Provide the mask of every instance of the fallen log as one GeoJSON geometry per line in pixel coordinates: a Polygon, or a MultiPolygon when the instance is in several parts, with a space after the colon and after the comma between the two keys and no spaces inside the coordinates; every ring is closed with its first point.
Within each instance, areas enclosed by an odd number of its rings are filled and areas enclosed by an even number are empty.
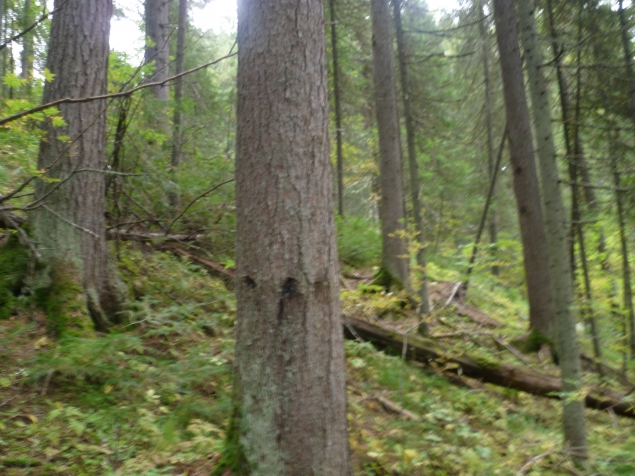
{"type": "MultiPolygon", "coordinates": [[[[540,374],[508,365],[476,360],[464,355],[460,356],[447,355],[444,350],[433,342],[414,335],[408,335],[406,342],[406,358],[429,365],[434,364],[444,367],[446,371],[474,378],[489,383],[526,392],[535,395],[558,399],[562,390],[560,378],[540,374]]],[[[379,350],[390,350],[400,355],[403,353],[404,339],[400,333],[345,315],[343,319],[345,337],[352,339],[362,339],[370,342],[379,350]]],[[[610,410],[619,415],[635,419],[635,409],[632,404],[623,400],[624,397],[614,392],[595,388],[591,388],[585,398],[586,407],[601,410],[610,410]]]]}
{"type": "Polygon", "coordinates": [[[195,253],[169,243],[166,243],[159,248],[172,252],[177,255],[189,258],[195,263],[200,265],[209,270],[219,273],[225,277],[233,280],[236,276],[234,268],[228,268],[221,264],[213,260],[199,256],[195,253]]]}
{"type": "Polygon", "coordinates": [[[158,232],[138,232],[116,229],[107,229],[107,237],[109,240],[136,241],[152,241],[159,240],[163,242],[175,242],[194,241],[202,239],[205,235],[203,234],[166,234],[158,232]]]}
{"type": "MultiPolygon", "coordinates": [[[[541,374],[504,364],[473,359],[468,356],[455,356],[449,355],[433,341],[409,334],[407,340],[406,358],[428,365],[435,364],[446,372],[462,375],[504,387],[518,390],[538,396],[559,399],[562,390],[560,378],[541,374]]],[[[403,334],[348,316],[342,316],[345,338],[355,340],[359,338],[370,342],[379,350],[390,350],[402,356],[404,344],[403,334]]],[[[635,419],[635,409],[631,403],[625,401],[623,396],[609,390],[591,389],[584,399],[587,407],[600,410],[609,410],[619,415],[635,419]]],[[[232,280],[236,277],[235,269],[226,267],[219,263],[191,252],[171,243],[165,243],[160,247],[178,255],[187,257],[201,266],[219,273],[232,280]]]]}

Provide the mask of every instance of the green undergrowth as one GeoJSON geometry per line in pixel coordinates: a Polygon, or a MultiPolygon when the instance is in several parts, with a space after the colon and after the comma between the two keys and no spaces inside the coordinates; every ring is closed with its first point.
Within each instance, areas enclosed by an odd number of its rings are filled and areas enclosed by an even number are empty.
{"type": "MultiPolygon", "coordinates": [[[[85,338],[71,335],[59,341],[50,333],[41,310],[29,307],[14,311],[9,319],[0,321],[0,475],[209,475],[218,465],[225,446],[231,411],[231,368],[236,301],[223,282],[199,267],[168,254],[155,252],[145,245],[126,245],[119,249],[119,269],[136,299],[125,323],[108,334],[85,338]]],[[[516,475],[524,467],[527,474],[570,474],[570,464],[561,453],[560,402],[474,382],[468,387],[456,386],[440,375],[444,368],[428,369],[376,350],[367,343],[346,342],[350,442],[355,475],[516,475]]],[[[633,420],[612,417],[603,412],[587,411],[595,475],[635,474],[635,430],[633,420]]],[[[365,284],[343,293],[343,312],[370,320],[383,319],[385,324],[399,328],[415,321],[404,293],[390,293],[379,287],[365,284]]],[[[489,335],[439,341],[449,355],[467,353],[480,361],[497,365],[498,361],[519,364],[514,356],[494,345],[489,335]]],[[[487,283],[474,283],[481,305],[490,307],[497,320],[516,310],[514,298],[492,291],[487,283]]],[[[432,324],[432,335],[443,332],[472,331],[466,319],[449,308],[438,311],[432,324]]],[[[516,329],[509,321],[503,331],[516,329]]]]}
{"type": "Polygon", "coordinates": [[[13,315],[16,308],[20,306],[20,297],[29,262],[29,257],[27,252],[18,242],[17,235],[11,234],[0,243],[0,320],[7,319],[13,315]]]}

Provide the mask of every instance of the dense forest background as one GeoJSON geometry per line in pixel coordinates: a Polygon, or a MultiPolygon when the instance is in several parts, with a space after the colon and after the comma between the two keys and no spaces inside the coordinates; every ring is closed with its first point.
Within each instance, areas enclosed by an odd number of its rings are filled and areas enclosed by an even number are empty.
{"type": "MultiPolygon", "coordinates": [[[[633,64],[635,9],[624,1],[462,1],[452,11],[430,9],[424,0],[329,0],[320,14],[328,81],[331,196],[322,201],[335,215],[341,309],[345,338],[348,443],[353,474],[634,474],[633,427],[635,328],[631,277],[635,211],[635,78],[633,64]],[[535,176],[534,202],[519,178],[529,170],[535,176]]],[[[249,207],[236,198],[240,159],[250,148],[236,140],[261,110],[248,101],[240,111],[241,78],[258,78],[259,59],[240,69],[238,49],[249,43],[225,20],[205,32],[198,16],[211,13],[208,0],[115,1],[111,13],[108,1],[0,0],[0,471],[4,474],[245,474],[232,438],[236,396],[248,383],[235,384],[246,357],[235,352],[236,313],[240,309],[245,256],[269,255],[257,246],[267,233],[238,238],[242,251],[252,242],[255,250],[237,257],[237,216],[249,207]],[[122,51],[104,46],[108,22],[125,27],[131,46],[122,51]],[[69,196],[81,176],[93,177],[69,196]]],[[[286,280],[278,317],[296,293],[294,281],[286,280]]],[[[318,264],[328,249],[311,248],[318,264]]],[[[251,171],[265,183],[270,170],[251,171]]],[[[286,195],[282,185],[270,195],[286,195]]]]}

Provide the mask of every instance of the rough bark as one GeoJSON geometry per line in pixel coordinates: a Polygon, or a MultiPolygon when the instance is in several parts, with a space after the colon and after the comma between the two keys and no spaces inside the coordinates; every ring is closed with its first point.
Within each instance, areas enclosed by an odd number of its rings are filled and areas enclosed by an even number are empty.
{"type": "Polygon", "coordinates": [[[381,188],[380,205],[380,216],[382,227],[382,269],[389,274],[388,281],[395,280],[407,286],[408,282],[408,260],[405,240],[403,236],[405,215],[404,206],[403,181],[397,103],[391,19],[388,0],[371,0],[373,43],[374,80],[377,124],[379,136],[380,168],[380,184],[381,188]]]}
{"type": "MultiPolygon", "coordinates": [[[[96,327],[105,328],[107,319],[115,320],[126,297],[125,290],[108,258],[104,212],[105,188],[104,174],[96,172],[76,172],[80,170],[103,170],[106,163],[106,102],[102,100],[79,104],[64,104],[58,108],[67,125],[54,127],[48,119],[43,127],[47,137],[41,142],[38,160],[38,170],[47,170],[44,178],[37,181],[35,189],[36,198],[42,206],[35,211],[34,232],[38,248],[52,276],[51,280],[39,283],[40,287],[54,289],[61,277],[71,285],[75,283],[84,292],[74,296],[79,312],[87,307],[96,327]]],[[[66,97],[85,97],[103,95],[107,90],[107,70],[109,50],[109,30],[112,7],[111,0],[70,0],[52,19],[47,66],[56,78],[45,84],[43,101],[47,102],[66,97]]],[[[86,323],[61,309],[59,317],[72,327],[87,328],[86,323]]],[[[56,8],[64,1],[58,0],[54,3],[56,8]]]]}
{"type": "MultiPolygon", "coordinates": [[[[568,235],[566,215],[560,190],[548,92],[542,68],[543,63],[534,13],[535,7],[533,0],[518,0],[520,26],[526,64],[528,72],[530,94],[537,141],[545,215],[545,223],[555,310],[555,340],[564,391],[575,395],[580,391],[582,383],[579,357],[580,353],[576,331],[576,316],[574,310],[574,296],[570,262],[568,258],[568,235]]],[[[580,464],[585,465],[588,455],[583,402],[578,398],[571,398],[564,405],[564,430],[565,444],[580,464]]]]}
{"type": "Polygon", "coordinates": [[[344,215],[344,207],[343,164],[342,135],[342,117],[340,99],[339,74],[339,60],[337,46],[337,24],[335,6],[335,0],[329,0],[329,5],[331,24],[330,28],[333,71],[333,94],[335,110],[336,134],[337,194],[338,198],[338,213],[342,218],[344,215]]]}
{"type": "Polygon", "coordinates": [[[235,469],[239,474],[270,475],[346,475],[350,471],[347,437],[343,338],[341,328],[337,250],[336,246],[328,133],[329,116],[323,3],[294,0],[270,0],[258,2],[242,0],[238,4],[238,78],[236,175],[237,240],[236,244],[237,318],[235,361],[235,413],[229,438],[241,449],[235,469]]]}
{"type": "MultiPolygon", "coordinates": [[[[168,65],[169,59],[168,31],[169,29],[169,8],[170,0],[145,0],[146,41],[145,58],[145,62],[149,64],[153,64],[153,71],[147,82],[162,81],[168,77],[169,71],[168,65]]],[[[150,88],[154,96],[160,100],[168,100],[169,92],[169,84],[161,86],[153,86],[150,88]]]]}
{"type": "Polygon", "coordinates": [[[530,327],[544,336],[553,337],[553,317],[555,312],[548,258],[546,237],[541,209],[540,196],[533,152],[531,127],[528,108],[526,100],[514,4],[509,0],[494,0],[495,23],[503,78],[504,92],[515,193],[518,207],[530,312],[530,327]]]}
{"type": "MultiPolygon", "coordinates": [[[[183,84],[184,78],[180,77],[174,81],[174,102],[172,152],[171,156],[172,174],[176,175],[176,170],[180,164],[182,159],[182,148],[183,134],[182,130],[183,114],[182,108],[183,88],[183,84]]],[[[177,39],[177,48],[175,61],[176,67],[175,74],[179,76],[185,69],[185,39],[187,24],[187,0],[179,0],[179,9],[177,39]]],[[[180,205],[180,194],[177,192],[172,192],[170,196],[170,201],[173,208],[177,210],[180,205]]]]}
{"type": "Polygon", "coordinates": [[[420,313],[427,316],[430,312],[426,264],[426,235],[422,215],[418,166],[416,152],[414,122],[410,102],[408,76],[406,61],[406,48],[401,16],[401,0],[392,0],[396,30],[399,66],[401,81],[402,100],[404,105],[404,114],[406,129],[409,171],[413,213],[416,230],[418,234],[417,240],[418,244],[417,263],[420,269],[421,281],[419,292],[421,302],[420,313]]]}
{"type": "MultiPolygon", "coordinates": [[[[487,132],[488,168],[490,183],[493,183],[495,160],[495,155],[493,135],[494,131],[493,104],[492,96],[491,92],[490,59],[488,36],[486,29],[486,16],[484,11],[485,5],[481,0],[479,7],[480,20],[479,23],[479,37],[481,42],[483,67],[487,132]]],[[[495,195],[495,188],[493,192],[489,222],[489,231],[492,256],[496,259],[497,255],[496,245],[497,241],[497,213],[495,195]]],[[[497,277],[500,273],[499,265],[493,264],[491,270],[493,275],[497,277]]]]}
{"type": "MultiPolygon", "coordinates": [[[[21,54],[21,78],[26,79],[30,79],[33,74],[33,57],[34,53],[33,40],[33,33],[29,33],[23,37],[23,48],[21,54]]],[[[34,19],[32,4],[31,0],[25,0],[24,5],[23,22],[22,20],[23,29],[27,28],[33,23],[34,19]]]]}

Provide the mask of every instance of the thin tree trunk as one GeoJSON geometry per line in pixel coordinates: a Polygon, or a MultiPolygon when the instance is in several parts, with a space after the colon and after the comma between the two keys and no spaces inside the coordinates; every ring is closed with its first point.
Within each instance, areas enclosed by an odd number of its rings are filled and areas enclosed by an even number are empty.
{"type": "Polygon", "coordinates": [[[494,172],[490,180],[490,184],[485,204],[479,224],[471,257],[468,266],[464,283],[466,290],[468,287],[470,278],[474,265],[482,233],[484,229],[488,213],[494,193],[497,175],[499,170],[504,148],[505,141],[507,138],[507,126],[501,139],[498,155],[494,164],[494,172]]]}
{"type": "MultiPolygon", "coordinates": [[[[485,91],[485,100],[487,127],[488,169],[490,182],[492,182],[495,174],[494,168],[495,164],[495,155],[493,133],[494,135],[493,102],[491,95],[491,84],[489,62],[489,52],[488,37],[485,24],[486,18],[484,10],[485,6],[482,0],[479,9],[480,14],[479,31],[480,41],[482,46],[483,68],[485,91]]],[[[491,249],[491,253],[496,261],[497,257],[497,213],[494,188],[492,199],[490,216],[489,221],[489,229],[491,249]]],[[[494,276],[498,276],[500,273],[499,265],[494,264],[491,269],[494,276]]]]}
{"type": "Polygon", "coordinates": [[[619,14],[620,26],[626,72],[626,76],[628,79],[629,101],[630,105],[630,113],[633,120],[635,121],[635,84],[633,63],[631,49],[631,41],[628,24],[625,11],[623,7],[623,0],[619,0],[619,14]]]}
{"type": "MultiPolygon", "coordinates": [[[[5,35],[6,15],[6,0],[0,0],[0,43],[4,43],[5,39],[5,35]]],[[[0,78],[3,78],[5,73],[6,67],[6,54],[7,50],[6,48],[0,51],[0,78]]],[[[3,96],[6,95],[6,87],[3,82],[0,88],[3,96]]]]}
{"type": "Polygon", "coordinates": [[[533,153],[531,128],[524,88],[524,83],[514,5],[510,0],[494,0],[495,19],[502,71],[511,158],[514,181],[514,190],[518,206],[530,311],[530,328],[544,337],[553,337],[553,315],[555,314],[545,232],[540,201],[540,195],[533,153]]]}
{"type": "MultiPolygon", "coordinates": [[[[33,46],[33,31],[23,37],[23,48],[21,54],[21,78],[29,80],[33,77],[33,57],[34,53],[33,46]]],[[[31,0],[25,0],[23,18],[23,30],[33,24],[34,18],[31,0]]]]}
{"type": "MultiPolygon", "coordinates": [[[[67,125],[53,127],[49,120],[44,123],[45,139],[41,141],[37,169],[47,171],[45,178],[53,178],[61,181],[38,180],[35,189],[36,198],[44,205],[35,212],[34,229],[35,238],[51,278],[41,293],[42,301],[54,326],[61,332],[72,329],[84,333],[90,327],[82,317],[87,309],[97,328],[102,329],[107,326],[107,319],[117,321],[126,295],[125,287],[119,280],[115,268],[109,261],[106,240],[105,211],[105,175],[94,171],[104,170],[106,162],[106,102],[103,100],[80,104],[64,104],[58,107],[67,125]]],[[[43,103],[66,97],[88,97],[106,94],[109,47],[109,30],[112,7],[111,0],[69,0],[52,19],[47,66],[56,79],[45,84],[43,103]]],[[[56,8],[65,0],[56,0],[56,8]]]]}
{"type": "MultiPolygon", "coordinates": [[[[183,117],[182,102],[183,92],[183,78],[181,77],[174,80],[174,104],[172,149],[171,162],[172,168],[171,173],[173,177],[176,176],[177,170],[182,160],[182,148],[183,134],[182,127],[183,117]]],[[[181,74],[185,68],[185,39],[187,24],[187,0],[179,0],[179,9],[177,39],[176,66],[175,75],[181,74]]],[[[173,209],[178,209],[180,205],[180,193],[174,190],[170,195],[170,202],[173,209]]]]}
{"type": "MultiPolygon", "coordinates": [[[[145,50],[145,61],[154,65],[152,75],[148,78],[148,82],[154,82],[161,81],[167,78],[169,74],[168,64],[169,60],[168,32],[169,26],[169,8],[170,0],[145,0],[145,7],[146,35],[149,41],[145,50]]],[[[150,88],[153,94],[157,99],[165,101],[169,98],[169,85],[165,84],[161,86],[153,86],[150,88]]]]}
{"type": "Polygon", "coordinates": [[[228,437],[235,448],[242,448],[237,474],[270,475],[348,475],[350,470],[347,435],[343,337],[341,326],[337,251],[333,211],[332,174],[329,153],[328,77],[327,73],[323,3],[294,0],[268,0],[263,2],[240,1],[238,5],[238,78],[236,178],[237,239],[236,247],[237,301],[237,319],[234,386],[236,411],[228,437]]]}
{"type": "Polygon", "coordinates": [[[622,259],[623,287],[623,304],[625,312],[625,321],[628,323],[626,327],[629,329],[629,344],[631,359],[635,354],[635,313],[633,303],[629,258],[623,199],[623,193],[620,189],[621,185],[621,179],[618,167],[617,158],[614,156],[612,160],[613,176],[614,185],[616,190],[616,200],[618,215],[618,222],[620,234],[621,251],[622,259]]]}
{"type": "MultiPolygon", "coordinates": [[[[542,68],[543,64],[534,13],[535,6],[533,0],[518,0],[519,16],[525,60],[527,65],[530,92],[537,140],[545,214],[545,222],[555,309],[555,340],[564,391],[574,394],[580,392],[582,385],[578,343],[576,331],[576,316],[574,310],[574,295],[570,263],[567,257],[567,221],[559,185],[555,146],[553,139],[549,96],[542,68]]],[[[583,402],[578,398],[570,398],[564,405],[564,428],[565,444],[577,464],[583,467],[588,466],[588,453],[583,402]]]]}
{"type": "MultiPolygon", "coordinates": [[[[633,310],[632,294],[630,282],[630,271],[627,250],[627,245],[623,209],[623,204],[620,191],[616,189],[618,212],[618,216],[620,228],[620,235],[622,246],[623,272],[624,280],[624,302],[625,308],[628,313],[628,318],[630,333],[630,340],[629,345],[631,358],[635,357],[635,314],[633,310]]],[[[628,80],[631,117],[635,125],[635,87],[634,72],[631,48],[631,41],[628,24],[623,6],[623,0],[619,0],[619,15],[626,71],[628,80]]],[[[614,181],[617,189],[621,181],[617,165],[617,161],[614,159],[613,166],[614,181]]]]}
{"type": "Polygon", "coordinates": [[[391,25],[391,18],[388,0],[371,0],[373,39],[374,78],[377,124],[379,135],[381,194],[380,205],[380,213],[382,228],[382,268],[379,274],[386,274],[384,284],[390,285],[392,280],[408,287],[408,260],[405,240],[403,236],[405,215],[404,210],[403,176],[401,158],[395,75],[394,70],[394,55],[391,25]]]}
{"type": "Polygon", "coordinates": [[[342,217],[344,216],[344,205],[343,168],[342,133],[342,123],[340,98],[339,75],[340,74],[338,60],[339,62],[337,47],[337,24],[335,6],[335,0],[329,0],[329,6],[331,22],[331,29],[330,27],[333,70],[333,93],[335,109],[336,135],[337,171],[338,214],[342,217]]]}
{"type": "Polygon", "coordinates": [[[395,21],[402,95],[406,128],[410,184],[412,199],[413,214],[416,230],[418,234],[417,240],[418,244],[417,262],[421,276],[421,281],[419,293],[421,301],[420,313],[426,317],[430,312],[426,263],[426,250],[427,244],[425,227],[423,222],[420,195],[419,175],[416,151],[414,123],[411,108],[407,67],[406,62],[406,48],[401,16],[401,0],[392,0],[395,21]]]}

